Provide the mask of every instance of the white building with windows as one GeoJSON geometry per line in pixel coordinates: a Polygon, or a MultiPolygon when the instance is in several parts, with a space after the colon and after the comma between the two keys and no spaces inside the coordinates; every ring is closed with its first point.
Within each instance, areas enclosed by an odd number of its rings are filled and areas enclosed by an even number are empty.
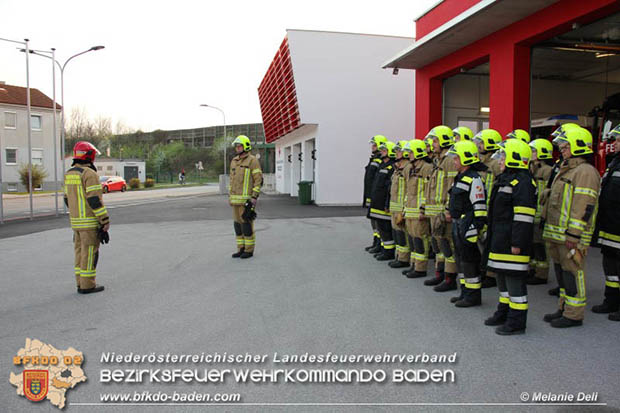
{"type": "MultiPolygon", "coordinates": [[[[0,183],[2,187],[2,192],[24,192],[28,189],[21,183],[18,171],[21,165],[28,165],[28,121],[26,101],[27,89],[23,87],[8,85],[0,81],[0,183]]],[[[31,145],[32,149],[31,156],[33,165],[41,165],[48,174],[41,187],[36,189],[55,190],[54,176],[53,100],[38,90],[31,88],[31,145]]],[[[57,105],[57,137],[58,141],[57,154],[58,180],[62,181],[63,174],[60,141],[60,105],[57,105]]]]}
{"type": "Polygon", "coordinates": [[[276,160],[276,190],[280,193],[298,196],[299,181],[314,181],[312,197],[316,205],[362,205],[364,168],[368,161],[371,137],[380,133],[393,141],[414,138],[414,121],[410,113],[414,113],[413,73],[409,71],[395,72],[384,70],[380,67],[387,57],[412,43],[412,38],[363,34],[298,30],[287,30],[286,37],[280,46],[258,89],[266,141],[275,144],[276,160]]]}

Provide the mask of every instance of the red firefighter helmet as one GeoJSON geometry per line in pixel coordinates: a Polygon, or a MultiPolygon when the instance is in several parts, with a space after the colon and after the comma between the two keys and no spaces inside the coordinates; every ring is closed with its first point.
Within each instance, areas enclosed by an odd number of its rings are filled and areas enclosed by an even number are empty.
{"type": "Polygon", "coordinates": [[[81,141],[76,143],[73,149],[73,159],[77,159],[91,162],[94,162],[96,156],[101,154],[97,148],[89,142],[81,141]]]}

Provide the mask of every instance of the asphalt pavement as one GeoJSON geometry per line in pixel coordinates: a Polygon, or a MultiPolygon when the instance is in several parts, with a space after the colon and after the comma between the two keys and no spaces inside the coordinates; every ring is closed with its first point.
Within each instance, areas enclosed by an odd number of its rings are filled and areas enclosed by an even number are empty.
{"type": "MultiPolygon", "coordinates": [[[[9,371],[20,372],[11,359],[27,338],[36,338],[59,348],[73,347],[85,353],[88,381],[69,391],[67,412],[204,411],[208,406],[86,405],[100,402],[100,394],[119,392],[227,392],[241,394],[243,405],[208,405],[213,411],[383,411],[619,411],[618,376],[620,360],[617,356],[620,325],[588,310],[602,299],[603,281],[598,250],[591,250],[587,266],[588,306],[584,327],[557,331],[542,321],[543,314],[555,311],[555,299],[545,293],[551,285],[531,287],[528,331],[524,336],[500,337],[482,323],[495,309],[498,293],[493,289],[483,290],[483,306],[461,310],[448,303],[451,293],[439,294],[422,285],[424,279],[410,280],[362,250],[370,242],[370,228],[361,208],[301,206],[287,196],[264,196],[259,200],[256,255],[250,260],[231,259],[235,242],[226,198],[218,195],[199,195],[112,209],[111,243],[101,247],[97,281],[107,288],[102,294],[78,295],[74,286],[71,233],[66,217],[8,224],[0,228],[1,283],[0,298],[0,369],[6,378],[0,388],[0,411],[58,411],[47,402],[34,405],[15,394],[15,388],[8,383],[9,371]],[[456,375],[455,383],[285,383],[165,384],[161,383],[107,384],[99,382],[101,369],[168,368],[176,365],[108,364],[100,360],[103,352],[150,354],[252,353],[269,355],[268,363],[229,365],[225,368],[404,369],[452,369],[456,375]],[[274,353],[285,354],[458,354],[455,364],[418,363],[281,365],[273,362],[274,353]],[[559,394],[598,393],[597,401],[608,406],[540,405],[521,403],[524,392],[530,397],[536,392],[559,394]]],[[[213,368],[212,364],[188,364],[181,368],[213,368]]]]}

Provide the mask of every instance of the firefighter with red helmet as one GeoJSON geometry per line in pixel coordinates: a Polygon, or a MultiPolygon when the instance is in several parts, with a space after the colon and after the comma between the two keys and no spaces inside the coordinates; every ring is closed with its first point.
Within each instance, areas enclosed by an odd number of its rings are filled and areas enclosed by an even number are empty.
{"type": "Polygon", "coordinates": [[[75,258],[74,268],[78,293],[86,294],[99,292],[104,290],[104,286],[96,284],[96,268],[98,263],[100,242],[108,243],[109,239],[108,232],[110,225],[110,219],[103,202],[103,193],[101,184],[94,165],[95,157],[100,153],[95,146],[88,142],[81,141],[76,143],[73,150],[73,162],[70,169],[64,175],[64,201],[68,208],[73,235],[75,258]]]}

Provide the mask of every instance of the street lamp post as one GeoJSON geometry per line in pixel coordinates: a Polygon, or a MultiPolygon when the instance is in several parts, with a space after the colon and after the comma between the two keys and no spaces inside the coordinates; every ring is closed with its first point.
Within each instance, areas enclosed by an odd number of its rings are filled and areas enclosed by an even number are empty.
{"type": "MultiPolygon", "coordinates": [[[[105,46],[100,45],[98,46],[94,46],[89,49],[73,55],[70,57],[62,64],[55,59],[55,56],[51,57],[45,54],[41,54],[40,51],[28,51],[29,53],[52,59],[53,62],[57,64],[60,70],[61,98],[61,152],[63,171],[66,169],[65,160],[65,142],[66,138],[65,119],[64,85],[64,72],[67,65],[74,58],[92,51],[97,51],[105,48],[105,46]]],[[[63,202],[63,210],[66,214],[66,206],[63,202]]],[[[19,51],[25,52],[26,50],[22,49],[19,51]]]]}
{"type": "MultiPolygon", "coordinates": [[[[29,81],[30,83],[29,70],[29,60],[28,56],[29,48],[29,39],[24,39],[24,41],[18,41],[2,38],[0,40],[12,43],[21,44],[26,52],[26,83],[27,95],[26,99],[27,107],[28,142],[28,183],[29,195],[30,217],[32,221],[33,217],[32,171],[32,144],[31,111],[30,90],[29,81]]],[[[3,214],[3,210],[2,206],[3,202],[2,197],[2,188],[1,173],[0,175],[0,223],[4,223],[3,214]]],[[[0,170],[2,166],[0,162],[0,170]]]]}
{"type": "Polygon", "coordinates": [[[202,104],[199,106],[215,109],[219,111],[222,115],[223,116],[224,130],[224,143],[225,141],[224,150],[224,175],[228,174],[227,173],[227,144],[228,144],[227,140],[226,125],[226,121],[225,114],[223,110],[217,107],[210,105],[206,104],[202,104]]]}

